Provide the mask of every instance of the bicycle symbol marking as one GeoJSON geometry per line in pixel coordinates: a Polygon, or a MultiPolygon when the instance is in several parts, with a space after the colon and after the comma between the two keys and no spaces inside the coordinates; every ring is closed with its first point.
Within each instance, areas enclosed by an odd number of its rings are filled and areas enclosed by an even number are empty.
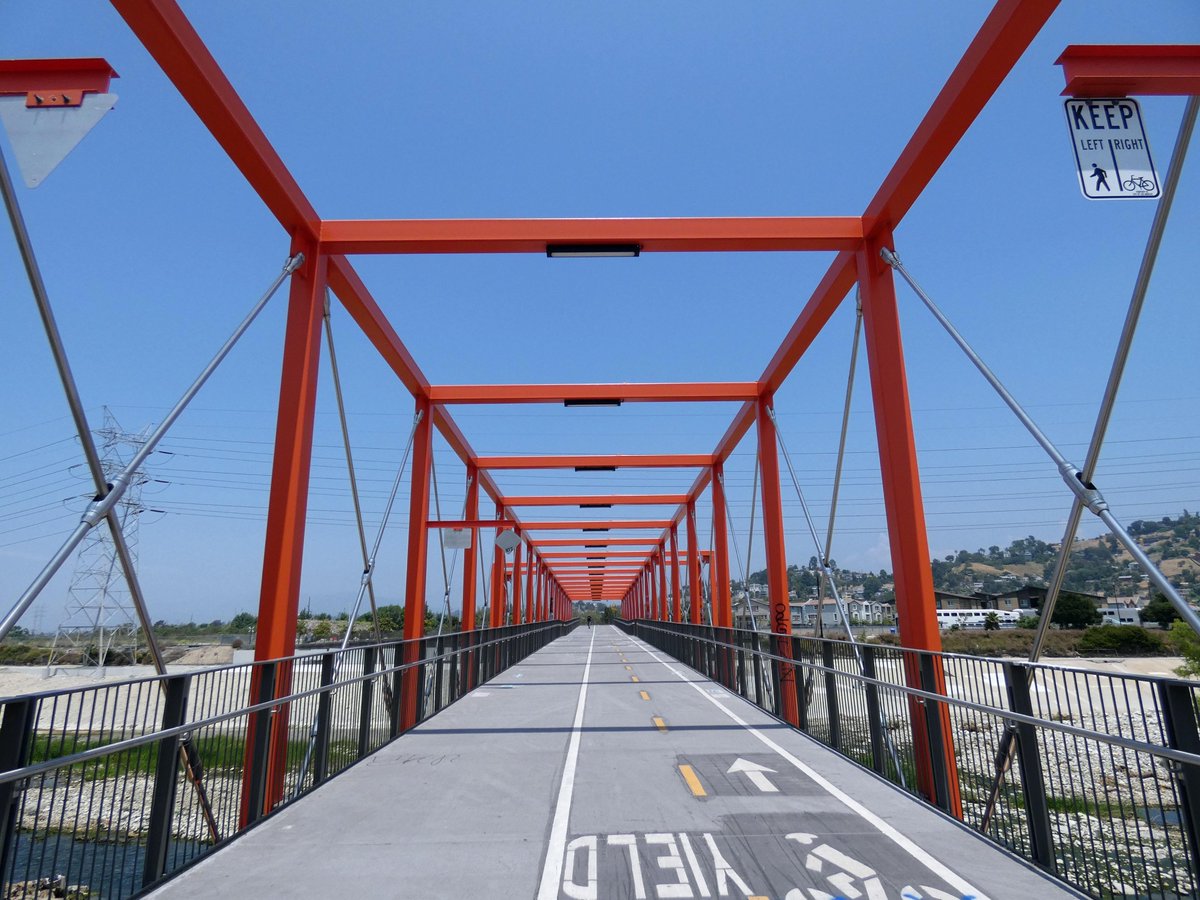
{"type": "Polygon", "coordinates": [[[1133,176],[1122,182],[1122,188],[1127,191],[1134,192],[1153,192],[1156,188],[1156,184],[1152,179],[1142,176],[1133,176]]]}

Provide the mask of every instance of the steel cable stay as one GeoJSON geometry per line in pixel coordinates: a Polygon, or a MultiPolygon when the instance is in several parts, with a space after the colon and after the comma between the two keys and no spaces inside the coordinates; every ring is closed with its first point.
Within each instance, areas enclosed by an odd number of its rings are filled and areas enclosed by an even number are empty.
{"type": "MultiPolygon", "coordinates": [[[[338,364],[331,323],[331,302],[330,291],[326,288],[323,322],[338,413],[358,534],[364,571],[369,567],[370,563],[357,477],[351,445],[338,364]]],[[[381,643],[382,639],[378,620],[377,605],[373,583],[368,583],[367,589],[372,618],[373,631],[376,643],[381,643]]],[[[353,619],[347,629],[352,628],[353,619]]]]}
{"type": "MultiPolygon", "coordinates": [[[[76,528],[0,622],[0,640],[4,639],[89,533],[99,522],[104,521],[113,540],[114,550],[144,634],[155,672],[166,675],[166,664],[156,638],[148,607],[116,507],[136,474],[175,422],[285,281],[305,262],[302,252],[285,260],[282,270],[230,336],[121,471],[109,482],[99,455],[33,247],[4,158],[0,152],[0,188],[11,225],[96,492],[76,528]]],[[[189,731],[180,736],[179,754],[186,780],[191,784],[213,842],[222,839],[203,781],[203,766],[189,731]]]]}
{"type": "MultiPolygon", "coordinates": [[[[423,411],[418,411],[413,418],[413,422],[397,472],[368,558],[360,579],[360,584],[340,647],[333,664],[332,681],[336,679],[353,631],[353,625],[360,611],[364,598],[372,584],[377,558],[390,518],[412,447],[417,428],[423,417],[423,411]]],[[[319,717],[315,714],[306,750],[296,781],[294,796],[298,796],[302,788],[315,748],[318,731],[319,717]]]]}
{"type": "MultiPolygon", "coordinates": [[[[1133,288],[1131,298],[1082,468],[1078,470],[1065,458],[981,358],[910,275],[893,250],[881,249],[881,257],[904,279],[1056,465],[1061,476],[1074,495],[1029,657],[1031,663],[1039,659],[1066,573],[1078,528],[1085,508],[1100,519],[1190,627],[1200,634],[1200,618],[1112,513],[1093,480],[1139,320],[1200,107],[1200,98],[1192,96],[1187,101],[1133,288]]],[[[1011,722],[1003,733],[996,756],[996,768],[978,830],[985,833],[997,806],[1005,775],[1011,768],[1017,747],[1017,728],[1011,722]]]]}
{"type": "MultiPolygon", "coordinates": [[[[819,562],[847,634],[847,638],[856,659],[860,674],[865,676],[867,671],[860,646],[853,633],[847,609],[838,589],[836,580],[827,559],[821,556],[819,562]]],[[[783,456],[804,515],[808,531],[818,554],[823,554],[823,548],[808,506],[797,478],[773,407],[768,407],[767,411],[776,429],[777,441],[783,456]]],[[[901,786],[907,788],[903,769],[882,709],[879,710],[881,730],[901,786]]]]}

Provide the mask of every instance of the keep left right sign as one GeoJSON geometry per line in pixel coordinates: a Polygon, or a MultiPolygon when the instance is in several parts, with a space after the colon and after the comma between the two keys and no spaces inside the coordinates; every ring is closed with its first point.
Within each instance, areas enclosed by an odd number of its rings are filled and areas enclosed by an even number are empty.
{"type": "Polygon", "coordinates": [[[1158,198],[1160,191],[1158,178],[1153,165],[1138,102],[1130,98],[1080,98],[1065,100],[1065,110],[1077,165],[1080,186],[1084,196],[1089,199],[1129,199],[1158,198]]]}

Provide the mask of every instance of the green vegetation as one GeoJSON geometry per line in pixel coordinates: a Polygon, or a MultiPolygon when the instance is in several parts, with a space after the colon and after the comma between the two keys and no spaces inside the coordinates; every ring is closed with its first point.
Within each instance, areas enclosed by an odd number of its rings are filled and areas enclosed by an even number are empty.
{"type": "Polygon", "coordinates": [[[1130,625],[1103,625],[1087,629],[1080,638],[1078,646],[1081,651],[1108,650],[1125,655],[1159,655],[1166,652],[1167,648],[1161,638],[1141,627],[1130,625]]]}

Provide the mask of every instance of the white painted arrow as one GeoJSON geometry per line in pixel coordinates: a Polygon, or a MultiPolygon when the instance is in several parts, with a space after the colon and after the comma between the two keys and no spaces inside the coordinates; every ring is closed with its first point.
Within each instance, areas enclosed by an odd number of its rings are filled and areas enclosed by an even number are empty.
{"type": "Polygon", "coordinates": [[[778,788],[762,773],[768,772],[775,773],[775,770],[766,767],[739,757],[735,761],[727,771],[728,774],[740,773],[746,775],[750,782],[762,792],[778,792],[778,788]]]}

